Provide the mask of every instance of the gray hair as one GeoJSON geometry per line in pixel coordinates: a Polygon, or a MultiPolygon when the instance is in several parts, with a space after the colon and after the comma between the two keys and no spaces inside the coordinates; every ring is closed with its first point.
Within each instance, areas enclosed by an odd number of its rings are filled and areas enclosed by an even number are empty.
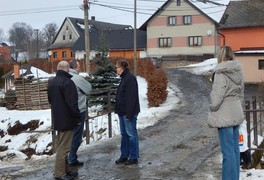
{"type": "Polygon", "coordinates": [[[60,61],[57,66],[57,70],[62,70],[68,72],[69,72],[70,67],[68,62],[66,61],[60,61]]]}

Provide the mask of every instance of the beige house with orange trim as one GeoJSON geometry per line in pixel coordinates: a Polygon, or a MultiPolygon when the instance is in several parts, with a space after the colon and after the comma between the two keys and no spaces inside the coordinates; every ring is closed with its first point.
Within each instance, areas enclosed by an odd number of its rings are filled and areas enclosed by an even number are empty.
{"type": "Polygon", "coordinates": [[[147,56],[152,57],[177,56],[178,55],[202,55],[207,54],[216,55],[217,48],[220,44],[219,39],[219,34],[217,34],[217,26],[225,10],[226,6],[222,4],[212,3],[212,1],[184,0],[169,0],[163,4],[161,8],[157,11],[142,25],[140,29],[146,29],[147,33],[147,56]]]}

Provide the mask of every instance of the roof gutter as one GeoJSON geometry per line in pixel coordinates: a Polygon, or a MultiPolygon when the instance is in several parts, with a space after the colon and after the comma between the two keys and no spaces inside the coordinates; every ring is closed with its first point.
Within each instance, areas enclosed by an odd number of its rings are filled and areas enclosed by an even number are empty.
{"type": "Polygon", "coordinates": [[[223,37],[223,44],[225,47],[225,40],[226,40],[225,36],[218,31],[217,30],[217,34],[218,34],[223,37]]]}

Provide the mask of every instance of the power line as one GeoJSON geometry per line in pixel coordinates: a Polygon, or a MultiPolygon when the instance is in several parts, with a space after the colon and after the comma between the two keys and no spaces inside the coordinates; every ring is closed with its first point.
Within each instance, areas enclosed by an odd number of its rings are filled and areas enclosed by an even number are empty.
{"type": "Polygon", "coordinates": [[[64,7],[50,7],[44,8],[28,9],[19,10],[5,11],[0,11],[0,16],[19,15],[22,14],[30,14],[41,13],[54,12],[58,11],[73,10],[80,10],[80,8],[76,6],[77,7],[70,6],[66,6],[64,7]]]}
{"type": "MultiPolygon", "coordinates": [[[[28,9],[16,10],[0,11],[0,16],[5,16],[16,15],[27,14],[46,13],[50,12],[67,11],[80,10],[80,7],[76,5],[69,5],[71,6],[52,7],[40,8],[28,9]]],[[[129,6],[131,4],[122,4],[125,6],[120,6],[120,3],[114,3],[111,1],[112,2],[100,1],[104,3],[90,2],[90,4],[97,6],[99,6],[112,9],[126,12],[133,13],[134,11],[133,7],[129,6]],[[107,5],[107,3],[111,3],[111,5],[107,5]],[[119,5],[114,5],[112,4],[117,4],[119,5]]],[[[139,11],[136,13],[146,15],[151,15],[158,10],[158,6],[157,8],[150,8],[149,9],[149,5],[142,5],[136,9],[139,11]],[[148,8],[143,8],[145,7],[143,6],[148,7],[148,8]]],[[[169,9],[163,10],[163,12],[176,11],[185,11],[192,10],[191,8],[189,9],[184,9],[179,10],[173,9],[169,9]]],[[[167,1],[157,0],[139,0],[137,1],[147,2],[145,1],[152,2],[165,2],[167,1]]],[[[216,6],[211,6],[213,7],[207,7],[201,8],[201,10],[210,9],[216,8],[216,6]]],[[[207,13],[208,14],[213,14],[221,11],[218,10],[218,11],[207,13]]],[[[217,6],[225,6],[227,5],[220,4],[217,6]]]]}

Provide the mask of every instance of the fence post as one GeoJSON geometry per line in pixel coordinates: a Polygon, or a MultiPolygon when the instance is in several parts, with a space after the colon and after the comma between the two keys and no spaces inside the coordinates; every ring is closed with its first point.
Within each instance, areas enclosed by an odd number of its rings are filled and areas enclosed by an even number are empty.
{"type": "Polygon", "coordinates": [[[85,117],[86,116],[85,120],[86,124],[85,122],[86,126],[86,144],[89,144],[90,142],[90,137],[89,122],[89,115],[88,110],[87,108],[85,115],[86,113],[85,117]]]}
{"type": "MultiPolygon", "coordinates": [[[[260,135],[263,136],[263,123],[262,116],[262,112],[260,112],[259,115],[259,120],[260,126],[259,131],[260,129],[260,135]]],[[[260,102],[258,103],[259,109],[262,109],[262,105],[263,107],[262,102],[260,102]]],[[[260,99],[263,100],[263,98],[260,99]]]]}
{"type": "MultiPolygon", "coordinates": [[[[258,145],[258,131],[257,112],[255,111],[253,111],[253,125],[254,129],[253,127],[254,131],[254,143],[257,147],[258,145]]],[[[256,103],[257,105],[256,101],[257,101],[255,96],[252,97],[253,101],[252,103],[253,107],[253,110],[256,110],[257,108],[256,103]]]]}
{"type": "MultiPolygon", "coordinates": [[[[246,115],[244,116],[246,116],[247,126],[247,132],[248,146],[249,150],[251,147],[251,143],[250,128],[251,130],[250,125],[250,112],[248,111],[246,111],[246,115]]],[[[250,103],[251,102],[247,101],[244,103],[246,104],[245,109],[248,110],[250,109],[250,103]]]]}
{"type": "Polygon", "coordinates": [[[112,136],[112,123],[111,108],[111,91],[110,89],[107,96],[108,98],[108,105],[107,103],[108,111],[108,128],[109,138],[113,137],[112,136]]]}

